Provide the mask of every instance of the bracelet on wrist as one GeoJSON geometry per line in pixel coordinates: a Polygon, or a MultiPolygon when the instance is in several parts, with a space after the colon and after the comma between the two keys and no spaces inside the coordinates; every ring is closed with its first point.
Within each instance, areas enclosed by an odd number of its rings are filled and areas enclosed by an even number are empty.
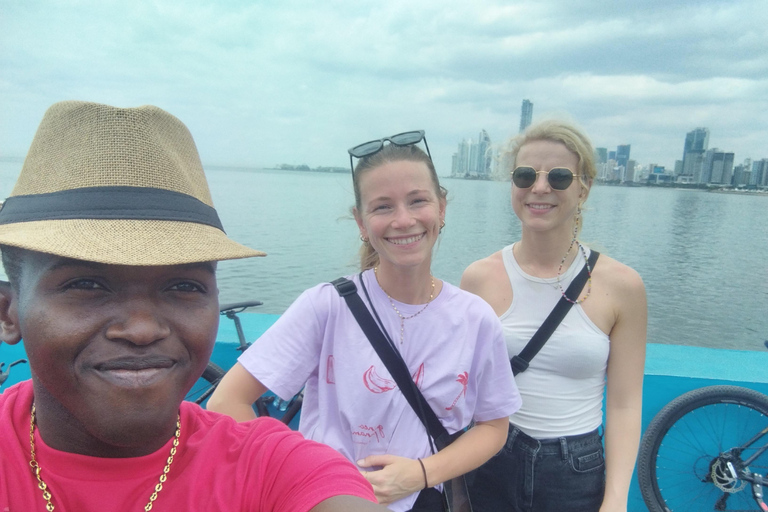
{"type": "Polygon", "coordinates": [[[424,489],[426,489],[430,486],[428,486],[428,482],[426,470],[423,461],[419,458],[417,459],[421,467],[423,473],[424,479],[424,489]]]}

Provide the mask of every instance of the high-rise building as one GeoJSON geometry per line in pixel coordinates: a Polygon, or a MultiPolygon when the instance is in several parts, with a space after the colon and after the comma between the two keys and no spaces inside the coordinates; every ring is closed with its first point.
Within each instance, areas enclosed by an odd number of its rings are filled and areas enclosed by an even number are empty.
{"type": "Polygon", "coordinates": [[[708,148],[709,134],[708,128],[701,127],[687,133],[684,146],[682,172],[682,174],[694,176],[694,181],[701,183],[706,183],[706,181],[695,180],[695,176],[700,175],[702,171],[700,167],[704,154],[708,148]]]}
{"type": "Polygon", "coordinates": [[[519,132],[523,132],[531,123],[532,121],[533,103],[528,100],[529,99],[524,99],[522,103],[520,123],[519,132]]]}
{"type": "Polygon", "coordinates": [[[749,184],[751,171],[750,166],[741,164],[734,166],[733,171],[732,185],[737,187],[749,184]]]}
{"type": "Polygon", "coordinates": [[[632,182],[636,181],[635,172],[636,168],[636,164],[635,160],[629,159],[627,162],[624,178],[624,182],[632,182]]]}
{"type": "Polygon", "coordinates": [[[451,175],[452,177],[456,177],[459,173],[459,159],[458,152],[452,155],[452,166],[451,175]]]}
{"type": "Polygon", "coordinates": [[[602,164],[606,163],[608,159],[608,155],[607,148],[603,148],[599,147],[595,149],[595,156],[596,164],[602,164]]]}
{"type": "Polygon", "coordinates": [[[454,164],[452,171],[452,175],[462,177],[469,174],[469,166],[472,141],[471,140],[462,140],[458,145],[458,150],[455,156],[454,164]]]}
{"type": "Polygon", "coordinates": [[[705,152],[699,183],[708,183],[729,185],[731,184],[733,169],[734,153],[723,152],[716,148],[714,148],[705,152]]]}
{"type": "Polygon", "coordinates": [[[628,145],[621,145],[617,146],[616,157],[617,165],[625,168],[626,170],[630,154],[631,145],[627,144],[628,145]]]}
{"type": "Polygon", "coordinates": [[[483,128],[478,137],[475,169],[478,176],[483,178],[487,178],[490,176],[492,155],[491,150],[491,141],[487,132],[483,128]]]}
{"type": "Polygon", "coordinates": [[[468,171],[470,175],[475,175],[477,172],[477,165],[478,157],[477,159],[478,151],[478,145],[471,142],[468,164],[468,171]]]}
{"type": "Polygon", "coordinates": [[[760,159],[762,160],[757,160],[752,163],[752,170],[750,180],[750,184],[758,186],[764,186],[768,185],[768,159],[760,159]]]}

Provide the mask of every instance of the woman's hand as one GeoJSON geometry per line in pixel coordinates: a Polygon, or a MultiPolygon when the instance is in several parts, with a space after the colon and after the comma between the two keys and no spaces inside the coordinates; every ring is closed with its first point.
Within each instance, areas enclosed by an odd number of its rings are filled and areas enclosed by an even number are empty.
{"type": "Polygon", "coordinates": [[[380,504],[388,504],[420,491],[425,488],[424,475],[421,465],[418,460],[392,455],[384,454],[380,455],[371,455],[356,462],[362,468],[381,467],[381,469],[361,472],[371,485],[380,504]]]}

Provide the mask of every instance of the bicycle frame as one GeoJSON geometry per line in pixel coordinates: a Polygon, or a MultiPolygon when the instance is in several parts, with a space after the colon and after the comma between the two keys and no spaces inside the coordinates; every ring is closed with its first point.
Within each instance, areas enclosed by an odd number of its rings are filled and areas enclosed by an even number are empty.
{"type": "MultiPolygon", "coordinates": [[[[768,433],[768,425],[767,427],[760,432],[751,440],[746,443],[742,446],[738,448],[738,454],[740,455],[743,450],[751,446],[768,433]]],[[[747,459],[742,462],[746,466],[750,465],[753,462],[761,455],[768,450],[768,442],[763,447],[759,449],[751,456],[747,459]]]]}

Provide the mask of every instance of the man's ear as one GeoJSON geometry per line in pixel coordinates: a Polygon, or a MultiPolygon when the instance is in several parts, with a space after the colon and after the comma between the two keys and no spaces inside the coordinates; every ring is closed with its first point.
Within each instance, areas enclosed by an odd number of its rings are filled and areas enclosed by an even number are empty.
{"type": "Polygon", "coordinates": [[[22,337],[19,325],[17,301],[17,297],[9,283],[0,280],[0,343],[4,342],[12,345],[18,343],[22,337]]]}

